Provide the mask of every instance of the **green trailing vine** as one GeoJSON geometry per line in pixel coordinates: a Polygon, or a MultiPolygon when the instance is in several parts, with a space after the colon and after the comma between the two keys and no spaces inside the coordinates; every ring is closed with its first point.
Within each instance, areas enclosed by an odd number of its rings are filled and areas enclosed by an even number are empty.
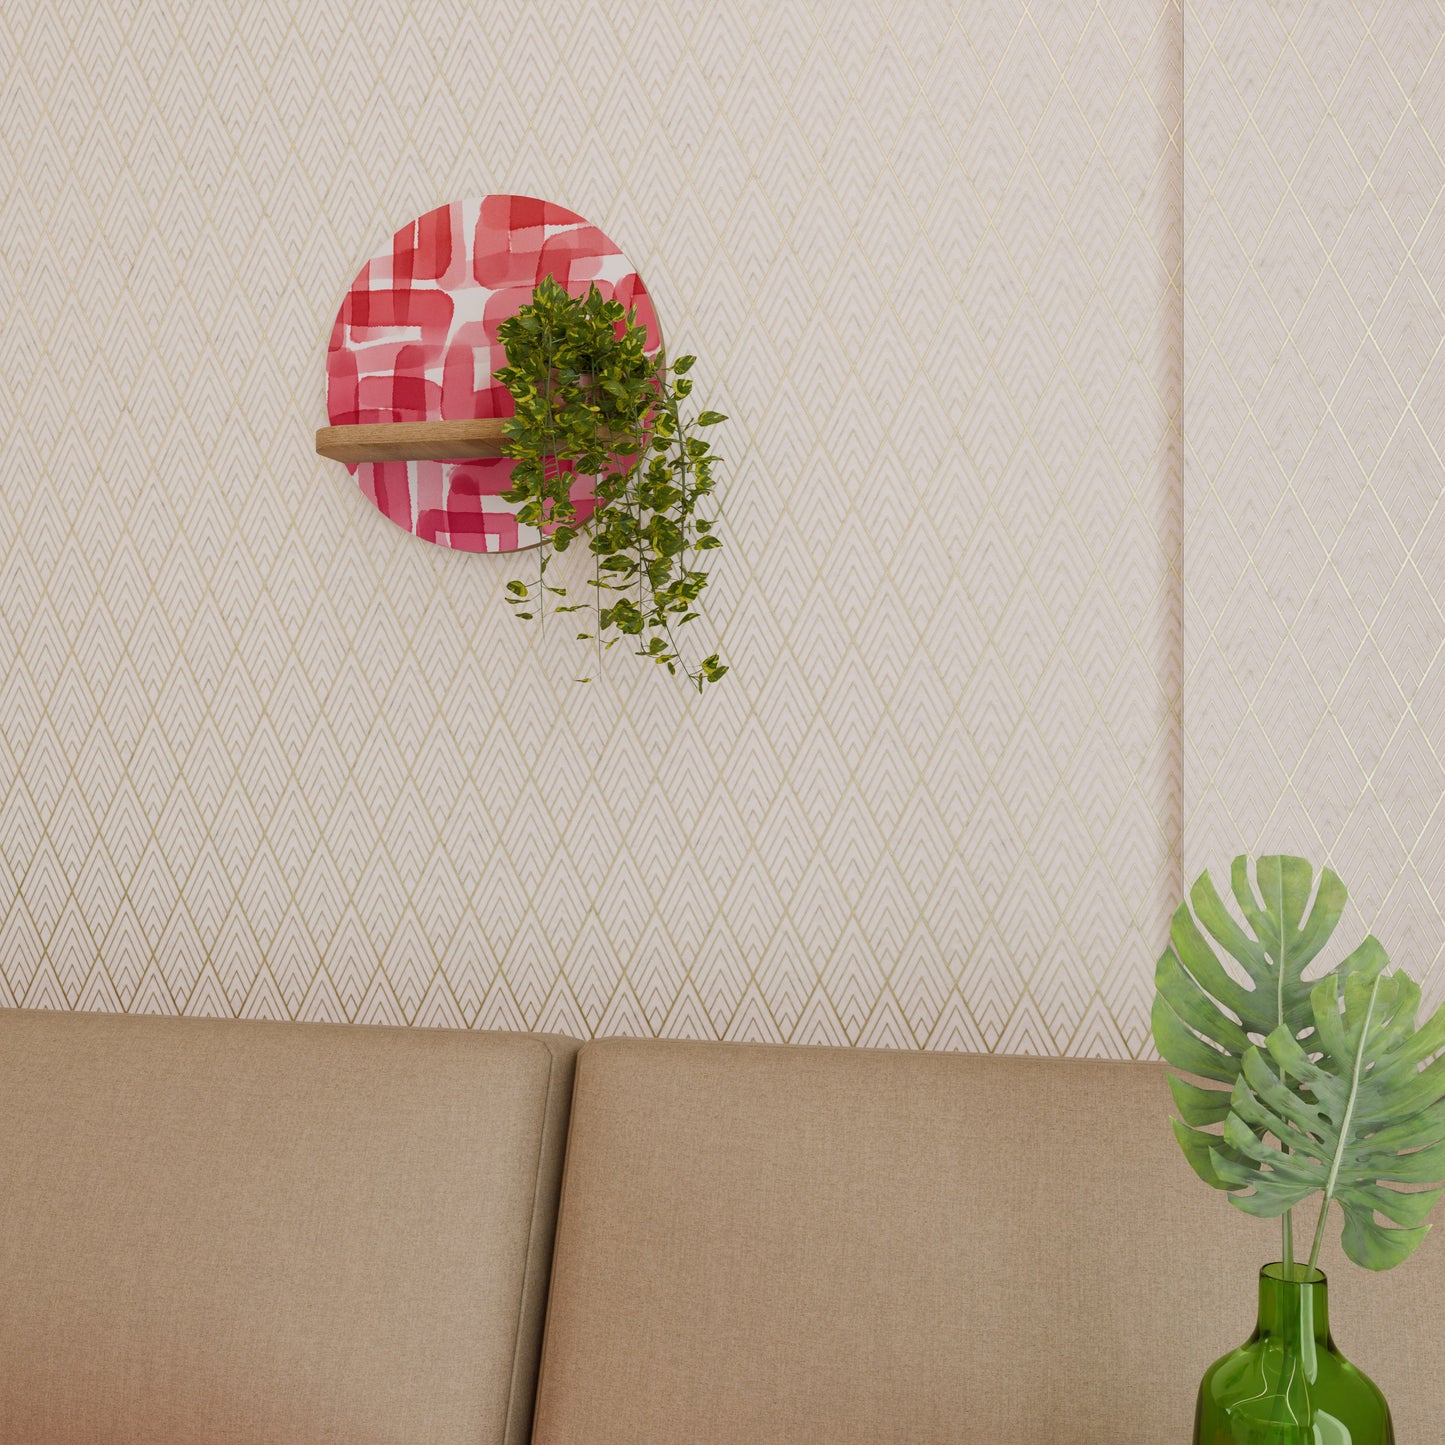
{"type": "Polygon", "coordinates": [[[714,490],[712,447],[698,432],[727,419],[708,409],[689,420],[682,405],[691,394],[693,356],[647,355],[645,324],[592,286],[585,297],[574,297],[549,276],[538,284],[531,300],[498,328],[508,364],[496,373],[514,399],[515,415],[506,423],[503,454],[514,461],[511,489],[502,495],[517,506],[518,523],[543,533],[536,582],[508,581],[506,599],[523,621],[587,611],[592,617],[576,638],[594,640],[599,653],[626,638],[639,655],[686,677],[700,691],[728,671],[715,653],[691,666],[678,643],[679,630],[699,616],[698,602],[709,578],[700,564],[702,554],[722,546],[711,520],[697,511],[714,490]],[[592,597],[579,602],[548,578],[552,552],[562,553],[582,536],[593,558],[592,597]],[[572,491],[579,478],[590,478],[598,509],[591,518],[581,518],[572,491]]]}

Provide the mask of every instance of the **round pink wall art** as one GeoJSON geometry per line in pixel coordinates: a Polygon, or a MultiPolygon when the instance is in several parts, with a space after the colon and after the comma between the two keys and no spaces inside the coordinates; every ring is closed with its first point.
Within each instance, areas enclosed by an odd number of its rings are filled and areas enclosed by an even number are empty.
{"type": "MultiPolygon", "coordinates": [[[[650,352],[662,344],[651,300],[636,270],[607,236],[580,216],[557,204],[523,196],[492,195],[439,207],[396,231],[389,248],[363,265],[337,313],[327,359],[327,405],[331,425],[507,417],[513,413],[510,395],[492,374],[506,362],[497,327],[529,300],[537,283],[547,275],[579,297],[594,283],[605,296],[633,309],[647,329],[650,352]]],[[[538,544],[537,530],[518,526],[514,507],[500,498],[510,484],[511,461],[504,459],[365,463],[350,467],[364,495],[391,521],[429,542],[459,550],[478,552],[510,551],[538,544]]],[[[583,518],[590,513],[591,479],[579,478],[573,492],[583,518]]]]}

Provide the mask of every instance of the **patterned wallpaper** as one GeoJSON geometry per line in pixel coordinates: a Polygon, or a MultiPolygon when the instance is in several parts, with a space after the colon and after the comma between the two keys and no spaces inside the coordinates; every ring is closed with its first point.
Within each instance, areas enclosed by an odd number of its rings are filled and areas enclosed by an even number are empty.
{"type": "Polygon", "coordinates": [[[598,0],[131,4],[5,0],[0,33],[0,1004],[1127,1055],[1144,1048],[1152,963],[1180,882],[1180,14],[1175,0],[598,0]],[[428,547],[377,515],[339,466],[314,457],[330,322],[355,269],[403,221],[446,200],[499,189],[545,196],[602,225],[640,266],[669,335],[699,354],[699,393],[725,412],[724,535],[713,617],[731,675],[702,699],[617,654],[598,682],[579,687],[570,643],[510,621],[499,597],[510,563],[428,547]]]}
{"type": "Polygon", "coordinates": [[[1192,6],[1185,30],[1186,469],[1185,608],[1186,873],[1245,847],[1298,851],[1335,866],[1352,890],[1350,937],[1374,928],[1396,960],[1423,978],[1445,948],[1445,810],[1445,506],[1441,506],[1445,426],[1445,10],[1436,0],[1384,4],[1242,1],[1192,6]]]}

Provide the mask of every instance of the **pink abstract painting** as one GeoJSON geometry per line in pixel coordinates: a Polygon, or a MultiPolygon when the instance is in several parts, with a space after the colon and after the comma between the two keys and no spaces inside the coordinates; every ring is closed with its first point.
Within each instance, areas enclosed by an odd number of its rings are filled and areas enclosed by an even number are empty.
{"type": "MultiPolygon", "coordinates": [[[[337,313],[327,358],[327,405],[331,425],[510,417],[512,398],[492,373],[506,362],[497,327],[529,300],[537,283],[547,275],[579,297],[594,283],[605,296],[633,309],[647,329],[650,352],[662,344],[651,300],[637,272],[610,239],[580,216],[557,204],[523,196],[493,195],[438,207],[396,231],[389,248],[363,265],[337,313]]],[[[364,495],[390,520],[423,539],[449,548],[477,552],[510,551],[538,544],[537,531],[518,526],[513,507],[500,497],[510,486],[510,460],[480,460],[365,463],[351,468],[364,495]]],[[[582,518],[590,513],[590,479],[580,477],[573,491],[582,518]]]]}

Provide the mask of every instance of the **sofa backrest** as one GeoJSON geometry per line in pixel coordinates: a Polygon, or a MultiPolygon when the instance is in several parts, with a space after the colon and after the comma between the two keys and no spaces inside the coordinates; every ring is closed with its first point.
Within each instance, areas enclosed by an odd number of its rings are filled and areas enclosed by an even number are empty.
{"type": "Polygon", "coordinates": [[[565,1040],[504,1034],[0,1011],[0,1440],[34,1445],[256,1445],[521,1445],[527,1441],[575,1044],[565,1040]]]}
{"type": "MultiPolygon", "coordinates": [[[[613,1041],[586,1045],[579,1060],[537,1408],[535,1445],[835,1445],[839,1442],[1022,1445],[1055,1439],[1113,1445],[1168,1445],[1189,1440],[1197,1382],[1211,1360],[1244,1341],[1254,1322],[1258,1266],[1278,1257],[1278,1227],[1247,1217],[1193,1177],[1171,1135],[1164,1073],[1157,1065],[735,1045],[613,1041]]],[[[1341,1348],[1386,1390],[1402,1442],[1437,1440],[1445,1390],[1445,1246],[1438,1230],[1399,1271],[1377,1277],[1339,1260],[1335,1220],[1328,1257],[1334,1325],[1341,1348]]]]}

